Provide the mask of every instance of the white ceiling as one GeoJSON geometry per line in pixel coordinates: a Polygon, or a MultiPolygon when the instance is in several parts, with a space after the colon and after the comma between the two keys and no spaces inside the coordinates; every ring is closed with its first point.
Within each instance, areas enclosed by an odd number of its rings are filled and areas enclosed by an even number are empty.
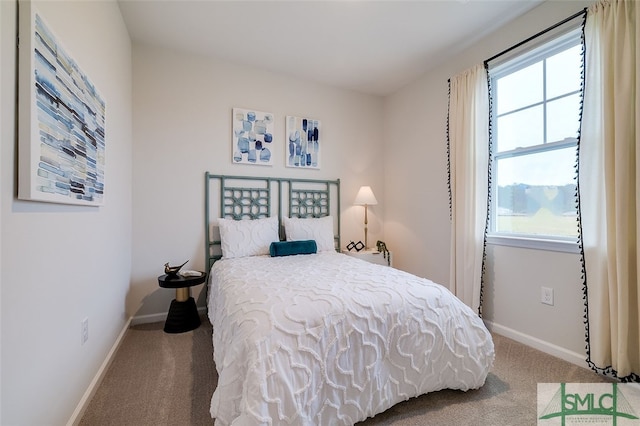
{"type": "Polygon", "coordinates": [[[376,95],[385,95],[393,92],[472,44],[474,40],[487,34],[538,5],[545,0],[447,0],[389,1],[359,0],[285,1],[263,0],[255,1],[119,0],[120,8],[133,42],[182,50],[330,85],[376,95]]]}

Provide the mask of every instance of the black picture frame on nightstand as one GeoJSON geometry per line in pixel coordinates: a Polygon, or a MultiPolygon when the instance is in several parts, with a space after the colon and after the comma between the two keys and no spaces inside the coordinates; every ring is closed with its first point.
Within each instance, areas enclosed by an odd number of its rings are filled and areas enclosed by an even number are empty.
{"type": "Polygon", "coordinates": [[[165,333],[181,333],[193,330],[199,327],[201,323],[195,300],[190,294],[190,287],[201,284],[206,282],[207,273],[201,272],[201,276],[186,276],[176,275],[170,276],[165,274],[158,277],[159,286],[163,288],[172,288],[176,290],[176,297],[171,303],[164,328],[165,333]]]}

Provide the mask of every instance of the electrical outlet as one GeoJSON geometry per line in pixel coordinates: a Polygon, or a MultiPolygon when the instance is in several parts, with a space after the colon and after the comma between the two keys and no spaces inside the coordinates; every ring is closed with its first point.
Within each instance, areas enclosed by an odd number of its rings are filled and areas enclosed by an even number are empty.
{"type": "Polygon", "coordinates": [[[87,341],[89,337],[89,329],[88,318],[84,318],[81,322],[81,344],[85,344],[87,341]]]}
{"type": "Polygon", "coordinates": [[[552,288],[545,287],[541,287],[541,303],[549,305],[554,305],[554,293],[552,288]]]}

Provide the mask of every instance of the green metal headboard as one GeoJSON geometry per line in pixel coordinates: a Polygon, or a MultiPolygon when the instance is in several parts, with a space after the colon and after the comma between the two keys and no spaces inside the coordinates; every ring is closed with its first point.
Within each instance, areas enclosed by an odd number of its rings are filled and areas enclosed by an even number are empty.
{"type": "Polygon", "coordinates": [[[280,226],[280,238],[284,239],[282,224],[282,217],[317,218],[331,215],[335,219],[334,228],[337,233],[334,237],[337,252],[340,250],[340,180],[325,180],[244,176],[218,175],[205,172],[205,264],[208,271],[216,260],[221,259],[220,240],[214,229],[213,218],[231,218],[236,220],[265,218],[277,215],[280,226]]]}

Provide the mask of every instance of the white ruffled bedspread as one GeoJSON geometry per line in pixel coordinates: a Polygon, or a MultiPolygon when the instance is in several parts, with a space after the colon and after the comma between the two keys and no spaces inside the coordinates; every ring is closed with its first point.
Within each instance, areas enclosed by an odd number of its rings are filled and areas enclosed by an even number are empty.
{"type": "Polygon", "coordinates": [[[208,313],[213,327],[214,359],[219,377],[211,402],[211,414],[217,425],[282,425],[351,425],[412,397],[444,388],[466,390],[482,387],[494,360],[494,345],[490,334],[480,318],[443,286],[396,269],[370,263],[339,253],[318,254],[281,257],[260,256],[222,260],[215,263],[211,270],[208,313]]]}

